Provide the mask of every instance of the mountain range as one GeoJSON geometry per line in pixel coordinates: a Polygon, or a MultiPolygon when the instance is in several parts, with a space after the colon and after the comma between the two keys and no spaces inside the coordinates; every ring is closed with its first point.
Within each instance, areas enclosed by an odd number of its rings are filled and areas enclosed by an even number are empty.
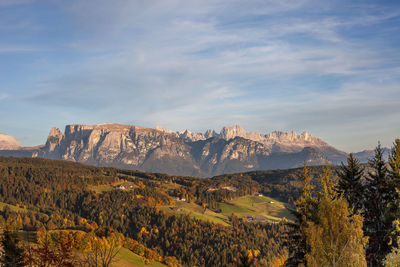
{"type": "MultiPolygon", "coordinates": [[[[247,132],[240,126],[225,127],[218,133],[210,129],[204,133],[194,133],[188,130],[177,132],[170,131],[162,127],[148,128],[130,125],[112,124],[84,125],[75,124],[66,126],[63,134],[58,128],[52,128],[45,144],[31,148],[25,148],[12,136],[0,134],[0,155],[22,157],[39,157],[72,161],[99,166],[109,166],[130,169],[135,169],[152,172],[160,172],[169,174],[207,177],[227,173],[232,173],[258,170],[281,169],[292,168],[302,166],[305,161],[307,165],[322,165],[327,160],[332,164],[338,164],[347,159],[347,153],[339,150],[306,132],[299,134],[293,131],[289,133],[277,131],[267,134],[263,134],[255,132],[247,132]]],[[[371,151],[366,150],[355,154],[362,162],[371,157],[371,151]]]]}

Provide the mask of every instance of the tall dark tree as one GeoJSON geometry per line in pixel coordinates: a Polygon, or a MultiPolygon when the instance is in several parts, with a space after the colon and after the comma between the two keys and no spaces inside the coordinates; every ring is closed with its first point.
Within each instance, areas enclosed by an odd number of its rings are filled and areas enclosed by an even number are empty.
{"type": "Polygon", "coordinates": [[[306,237],[303,230],[307,227],[307,222],[312,220],[316,212],[317,202],[315,196],[316,193],[314,185],[311,183],[313,178],[309,175],[307,166],[304,163],[303,172],[301,176],[302,182],[302,189],[301,193],[299,197],[295,203],[295,209],[289,209],[291,213],[295,216],[295,223],[289,223],[291,229],[290,229],[288,241],[289,253],[289,258],[286,263],[287,266],[305,266],[305,256],[309,249],[306,243],[306,237]]]}
{"type": "Polygon", "coordinates": [[[389,156],[388,161],[390,168],[388,172],[388,174],[394,182],[396,186],[396,188],[400,189],[400,139],[396,139],[393,145],[391,152],[389,156]]]}
{"type": "Polygon", "coordinates": [[[369,169],[364,188],[364,209],[363,213],[364,219],[364,233],[369,239],[366,253],[369,266],[383,266],[382,262],[385,256],[390,252],[390,248],[389,244],[393,218],[393,204],[396,199],[396,192],[392,178],[388,174],[388,170],[387,165],[383,157],[383,150],[379,143],[376,148],[374,158],[369,163],[369,169]]]}
{"type": "Polygon", "coordinates": [[[18,246],[19,240],[18,234],[17,232],[6,229],[5,231],[4,229],[2,244],[3,244],[4,254],[2,260],[2,262],[3,266],[8,267],[13,267],[26,266],[24,265],[23,254],[23,249],[18,246]]]}
{"type": "Polygon", "coordinates": [[[338,177],[338,183],[336,189],[347,201],[349,203],[349,207],[352,208],[354,213],[355,213],[362,208],[363,190],[362,183],[364,179],[364,168],[360,164],[359,159],[355,158],[353,154],[349,154],[346,166],[342,161],[342,163],[338,170],[335,171],[338,177]]]}
{"type": "Polygon", "coordinates": [[[392,181],[393,181],[397,196],[396,195],[395,201],[391,207],[392,209],[394,221],[392,225],[392,230],[390,244],[392,246],[392,250],[400,251],[398,250],[400,239],[399,240],[400,234],[400,139],[396,139],[393,145],[392,149],[388,158],[388,162],[389,166],[388,175],[392,181]]]}

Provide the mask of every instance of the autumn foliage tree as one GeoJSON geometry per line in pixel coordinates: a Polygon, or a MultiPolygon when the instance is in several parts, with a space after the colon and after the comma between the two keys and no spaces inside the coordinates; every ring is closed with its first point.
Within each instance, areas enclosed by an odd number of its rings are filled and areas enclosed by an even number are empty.
{"type": "Polygon", "coordinates": [[[291,235],[292,241],[296,241],[297,236],[297,243],[293,245],[297,247],[297,254],[292,254],[291,257],[297,259],[297,264],[292,260],[287,263],[292,266],[339,266],[366,266],[364,246],[365,246],[367,239],[363,237],[363,220],[361,216],[356,214],[353,216],[347,202],[335,189],[335,184],[333,174],[329,166],[325,165],[319,178],[321,191],[317,191],[311,182],[306,166],[304,166],[303,173],[303,189],[302,193],[296,202],[296,210],[294,214],[296,215],[295,230],[291,235]]]}
{"type": "Polygon", "coordinates": [[[364,247],[368,239],[363,236],[363,219],[359,214],[351,215],[347,201],[335,192],[331,174],[328,168],[326,168],[320,178],[321,185],[323,190],[318,201],[316,219],[315,221],[309,221],[307,226],[304,230],[306,237],[306,241],[309,246],[310,250],[306,255],[307,266],[315,267],[324,266],[329,266],[333,267],[340,266],[347,266],[351,267],[366,266],[365,254],[364,247]]]}
{"type": "Polygon", "coordinates": [[[89,234],[88,233],[87,238],[85,252],[86,261],[90,267],[109,267],[114,260],[116,256],[121,248],[123,244],[123,236],[118,233],[112,233],[107,236],[101,236],[95,235],[97,234],[93,232],[89,234]]]}
{"type": "Polygon", "coordinates": [[[38,231],[38,245],[31,245],[25,249],[25,262],[30,266],[50,267],[51,266],[68,267],[72,267],[77,266],[78,262],[73,251],[73,240],[70,235],[65,232],[58,232],[55,239],[50,232],[44,231],[38,231]]]}

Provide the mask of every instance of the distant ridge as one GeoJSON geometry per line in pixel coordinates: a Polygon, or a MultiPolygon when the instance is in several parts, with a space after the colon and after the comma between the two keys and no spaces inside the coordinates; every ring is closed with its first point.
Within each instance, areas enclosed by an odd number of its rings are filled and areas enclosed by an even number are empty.
{"type": "Polygon", "coordinates": [[[19,141],[15,138],[13,136],[1,133],[0,134],[0,150],[13,150],[22,148],[22,146],[19,141]]]}
{"type": "Polygon", "coordinates": [[[179,175],[186,175],[207,177],[222,174],[257,170],[284,169],[302,166],[305,162],[309,165],[318,165],[325,164],[326,160],[333,164],[338,164],[347,159],[347,154],[331,146],[322,140],[306,132],[299,134],[293,131],[289,133],[276,131],[266,134],[245,131],[240,125],[225,127],[218,133],[213,130],[208,130],[204,133],[194,133],[188,130],[174,132],[162,127],[148,128],[132,125],[106,123],[104,124],[90,125],[74,124],[66,126],[63,134],[56,126],[51,129],[45,145],[35,148],[25,149],[16,143],[12,149],[1,150],[0,155],[17,156],[30,156],[73,161],[100,166],[108,166],[179,175]]]}

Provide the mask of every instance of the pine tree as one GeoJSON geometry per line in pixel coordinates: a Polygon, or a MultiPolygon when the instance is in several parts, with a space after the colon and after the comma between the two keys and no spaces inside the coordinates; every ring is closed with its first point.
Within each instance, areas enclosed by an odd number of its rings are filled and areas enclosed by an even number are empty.
{"type": "Polygon", "coordinates": [[[369,241],[367,249],[367,259],[369,266],[382,266],[382,261],[386,255],[390,252],[390,248],[389,244],[390,238],[390,232],[392,231],[393,213],[393,203],[395,203],[397,194],[396,194],[394,181],[392,179],[388,174],[387,164],[383,158],[383,151],[379,143],[375,151],[375,156],[369,163],[369,169],[363,192],[364,194],[364,209],[363,213],[364,219],[364,229],[365,235],[369,237],[369,241]]]}
{"type": "Polygon", "coordinates": [[[395,187],[400,189],[400,139],[396,139],[393,145],[391,152],[389,156],[388,161],[390,168],[388,172],[388,174],[395,184],[397,186],[395,187]]]}
{"type": "Polygon", "coordinates": [[[363,190],[362,183],[364,179],[364,168],[361,167],[359,160],[355,158],[353,154],[349,154],[349,156],[347,159],[347,165],[342,163],[336,173],[339,179],[336,188],[339,194],[343,195],[349,204],[350,208],[352,208],[354,213],[363,208],[362,201],[363,196],[362,194],[363,190]]]}
{"type": "Polygon", "coordinates": [[[2,259],[2,263],[4,267],[15,267],[24,266],[23,253],[23,249],[18,246],[19,240],[17,232],[6,229],[3,234],[3,238],[2,242],[4,251],[4,255],[2,259]]]}
{"type": "MultiPolygon", "coordinates": [[[[391,231],[389,244],[392,249],[392,258],[394,254],[398,256],[399,252],[399,248],[400,224],[400,168],[400,139],[396,139],[394,143],[388,159],[388,162],[390,167],[388,171],[388,175],[394,184],[395,189],[396,191],[396,195],[394,203],[391,206],[392,217],[394,220],[392,224],[392,231],[391,231]]],[[[400,259],[398,263],[400,266],[400,259]]]]}
{"type": "Polygon", "coordinates": [[[309,249],[306,243],[306,238],[303,231],[306,226],[307,228],[307,222],[313,219],[316,209],[316,205],[317,203],[315,197],[316,193],[314,185],[311,183],[312,177],[308,174],[308,170],[306,165],[304,162],[303,172],[301,176],[302,182],[303,184],[301,193],[295,204],[296,209],[288,209],[295,217],[295,223],[288,223],[291,229],[289,233],[288,243],[289,251],[289,258],[286,263],[286,265],[291,266],[305,266],[305,256],[309,249]]]}

